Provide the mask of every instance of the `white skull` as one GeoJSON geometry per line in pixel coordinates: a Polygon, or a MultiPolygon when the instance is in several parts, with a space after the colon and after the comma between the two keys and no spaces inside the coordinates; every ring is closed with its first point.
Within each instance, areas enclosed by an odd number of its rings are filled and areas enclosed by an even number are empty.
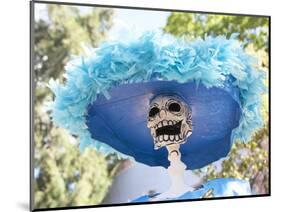
{"type": "Polygon", "coordinates": [[[147,127],[150,128],[151,134],[153,138],[154,142],[154,147],[155,149],[172,144],[180,144],[185,143],[187,138],[191,135],[192,131],[192,122],[191,111],[189,107],[180,97],[173,95],[162,95],[158,96],[151,101],[147,119],[147,127]]]}

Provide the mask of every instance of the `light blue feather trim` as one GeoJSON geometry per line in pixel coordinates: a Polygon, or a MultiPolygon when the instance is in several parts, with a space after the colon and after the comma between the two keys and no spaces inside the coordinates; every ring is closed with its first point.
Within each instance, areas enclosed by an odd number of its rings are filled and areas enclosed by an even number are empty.
{"type": "Polygon", "coordinates": [[[207,37],[203,40],[199,39],[192,42],[186,42],[181,39],[176,39],[170,36],[152,32],[145,34],[137,39],[126,42],[108,42],[103,44],[86,57],[79,57],[69,62],[66,67],[65,81],[64,85],[51,79],[49,86],[56,96],[51,106],[53,120],[57,125],[66,129],[72,134],[77,135],[80,139],[80,146],[81,150],[90,145],[104,153],[115,152],[111,147],[98,141],[92,139],[85,123],[85,115],[87,107],[90,103],[96,100],[98,94],[103,94],[106,98],[110,98],[108,91],[111,88],[123,84],[161,80],[175,81],[182,83],[193,81],[204,84],[207,88],[214,87],[220,87],[227,90],[228,85],[232,84],[240,89],[240,96],[236,99],[240,104],[242,112],[239,127],[233,130],[232,135],[233,140],[241,140],[245,142],[249,140],[254,131],[260,127],[263,123],[261,112],[261,94],[266,91],[263,81],[264,77],[264,72],[256,69],[256,61],[250,56],[244,52],[242,44],[238,42],[234,36],[227,40],[224,36],[212,37],[207,37]]]}

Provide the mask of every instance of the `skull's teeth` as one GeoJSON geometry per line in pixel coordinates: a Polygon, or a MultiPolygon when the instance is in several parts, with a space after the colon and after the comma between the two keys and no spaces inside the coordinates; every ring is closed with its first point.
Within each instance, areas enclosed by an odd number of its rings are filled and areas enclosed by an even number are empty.
{"type": "Polygon", "coordinates": [[[174,120],[163,120],[154,126],[154,128],[152,132],[152,136],[153,134],[155,144],[157,144],[161,146],[165,145],[167,142],[172,143],[177,143],[183,141],[183,138],[185,138],[187,133],[186,131],[180,131],[180,133],[178,134],[164,134],[166,133],[157,136],[157,132],[156,134],[157,129],[166,126],[171,125],[175,125],[182,121],[183,120],[178,121],[174,120]]]}
{"type": "Polygon", "coordinates": [[[170,125],[174,125],[178,123],[178,121],[173,120],[175,121],[169,120],[165,120],[161,121],[153,127],[156,129],[157,129],[164,126],[170,125]]]}
{"type": "Polygon", "coordinates": [[[177,134],[179,135],[162,135],[155,137],[154,138],[155,146],[156,144],[160,145],[157,147],[159,147],[163,146],[159,143],[165,142],[164,143],[168,141],[170,142],[174,142],[177,143],[181,141],[182,141],[183,135],[181,134],[177,134]]]}
{"type": "Polygon", "coordinates": [[[161,135],[154,138],[156,139],[154,139],[156,143],[157,143],[161,142],[160,143],[164,141],[178,141],[182,140],[183,136],[182,134],[177,134],[179,135],[161,135]]]}

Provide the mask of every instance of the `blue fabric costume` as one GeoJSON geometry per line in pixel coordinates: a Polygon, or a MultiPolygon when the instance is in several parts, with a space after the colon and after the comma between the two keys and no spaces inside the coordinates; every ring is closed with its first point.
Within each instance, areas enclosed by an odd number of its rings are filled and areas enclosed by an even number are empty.
{"type": "MultiPolygon", "coordinates": [[[[176,199],[177,200],[198,199],[204,198],[221,197],[227,197],[244,196],[251,195],[251,191],[250,187],[249,182],[242,180],[235,179],[231,178],[220,178],[222,179],[217,179],[208,181],[205,183],[199,188],[192,192],[188,192],[181,196],[176,199]]],[[[145,202],[153,200],[153,196],[154,197],[158,196],[156,194],[152,196],[145,195],[131,201],[132,202],[145,202]]],[[[172,200],[176,200],[174,199],[169,199],[172,200]]]]}
{"type": "MultiPolygon", "coordinates": [[[[260,98],[265,89],[263,82],[264,74],[255,68],[255,60],[244,52],[242,45],[236,40],[235,35],[228,39],[222,36],[214,37],[208,37],[190,42],[175,39],[171,36],[154,33],[147,33],[139,38],[126,42],[106,42],[86,57],[78,57],[69,63],[66,68],[66,81],[63,85],[56,81],[50,81],[50,87],[55,94],[55,98],[51,106],[53,120],[57,125],[67,129],[70,133],[79,137],[81,150],[89,145],[106,154],[116,152],[122,157],[130,157],[142,163],[152,166],[168,167],[167,152],[165,148],[154,150],[152,138],[146,125],[147,113],[150,100],[157,95],[163,93],[172,93],[182,96],[191,107],[194,127],[193,133],[185,144],[181,145],[182,161],[187,165],[188,169],[198,169],[227,155],[234,141],[239,140],[245,142],[249,140],[255,130],[263,124],[260,111],[261,103],[260,98]]],[[[187,194],[183,198],[195,198],[201,195],[204,189],[208,189],[210,184],[215,186],[215,195],[223,195],[229,190],[222,187],[230,183],[223,179],[220,186],[216,180],[203,185],[203,189],[187,194]]]]}

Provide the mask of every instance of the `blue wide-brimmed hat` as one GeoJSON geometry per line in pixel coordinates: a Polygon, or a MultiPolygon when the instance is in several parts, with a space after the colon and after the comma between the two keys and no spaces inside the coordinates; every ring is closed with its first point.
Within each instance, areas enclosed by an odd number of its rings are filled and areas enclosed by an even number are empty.
{"type": "Polygon", "coordinates": [[[146,125],[150,101],[160,94],[175,94],[181,96],[191,108],[192,114],[193,132],[188,141],[180,146],[183,161],[190,170],[200,168],[227,155],[230,150],[233,141],[240,140],[245,142],[250,139],[254,131],[260,127],[263,123],[261,115],[261,94],[266,90],[263,83],[264,73],[256,68],[256,62],[252,57],[245,53],[241,44],[233,36],[228,39],[222,36],[214,37],[208,37],[189,42],[166,35],[155,33],[147,33],[140,37],[126,42],[105,42],[86,57],[77,57],[66,66],[65,83],[50,81],[50,87],[55,94],[55,98],[51,105],[53,121],[58,125],[66,129],[72,134],[79,137],[81,150],[89,145],[106,154],[116,152],[123,157],[129,156],[142,163],[152,166],[168,167],[167,150],[163,148],[155,150],[152,136],[146,125]]]}

